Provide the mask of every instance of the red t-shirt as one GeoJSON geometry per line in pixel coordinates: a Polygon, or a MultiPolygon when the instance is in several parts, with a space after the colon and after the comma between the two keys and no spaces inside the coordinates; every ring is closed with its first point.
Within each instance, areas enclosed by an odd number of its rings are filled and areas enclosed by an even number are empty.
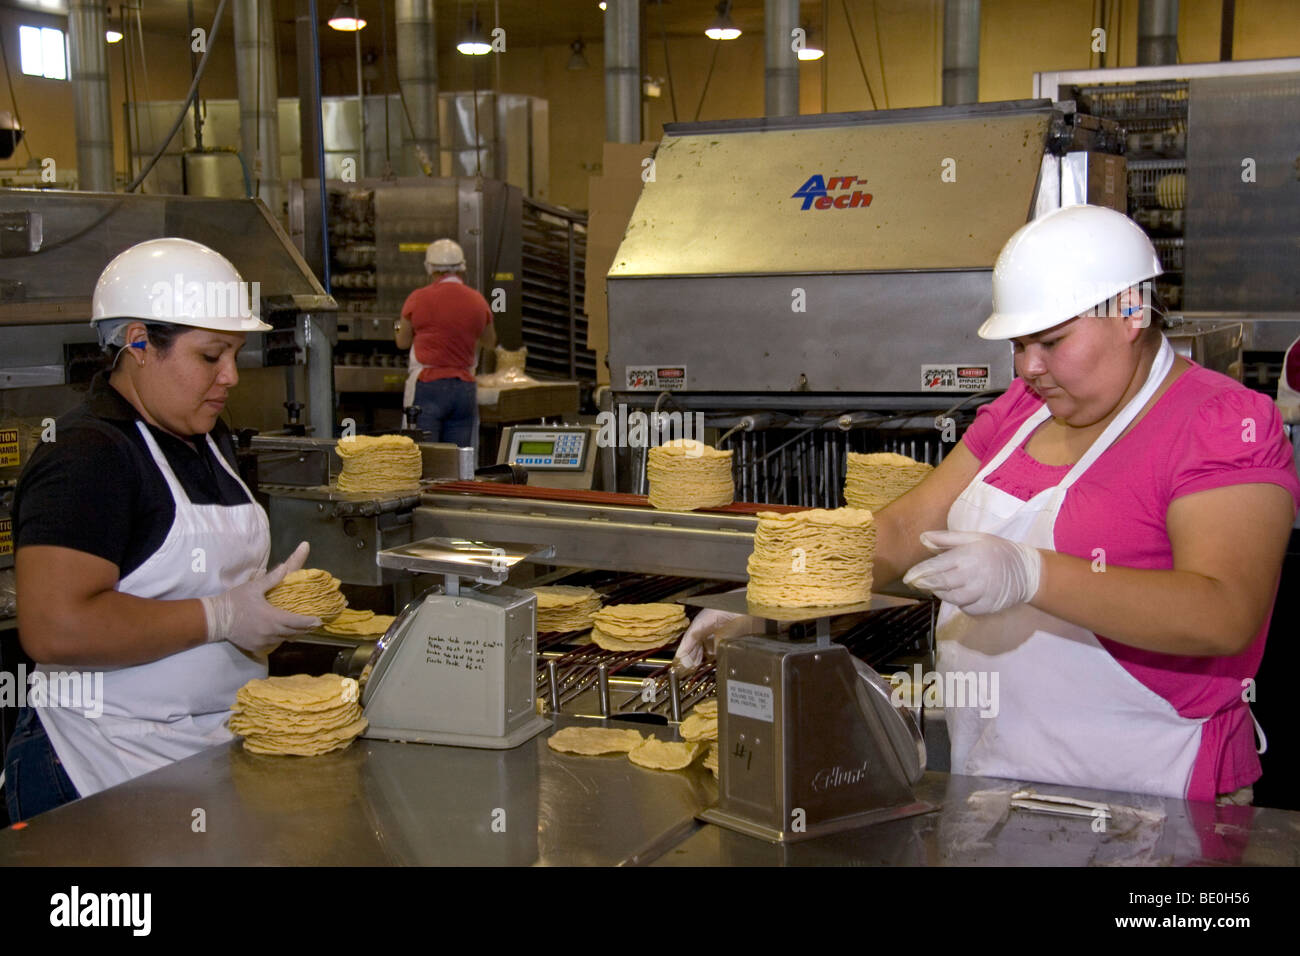
{"type": "Polygon", "coordinates": [[[475,344],[491,320],[491,312],[486,299],[456,276],[447,276],[414,291],[408,296],[402,308],[402,316],[411,322],[414,334],[413,341],[416,361],[423,367],[418,380],[425,382],[448,378],[474,382],[475,344]]]}
{"type": "MultiPolygon", "coordinates": [[[[1106,451],[1066,494],[1054,530],[1055,551],[1092,561],[1094,548],[1104,547],[1107,563],[1131,568],[1170,569],[1174,563],[1166,522],[1169,504],[1178,497],[1229,485],[1267,482],[1284,488],[1300,503],[1300,481],[1277,408],[1267,397],[1195,362],[1176,380],[1142,420],[1106,451]]],[[[1170,702],[1182,717],[1206,719],[1188,796],[1205,801],[1252,783],[1261,775],[1251,718],[1242,698],[1244,680],[1254,677],[1263,654],[1268,620],[1244,652],[1230,657],[1192,657],[1141,650],[1097,635],[1100,644],[1136,679],[1170,702]]],[[[988,462],[1042,403],[1018,378],[1002,397],[981,408],[961,441],[983,464],[988,462]]],[[[1045,465],[1029,456],[1021,445],[985,480],[1022,501],[1060,483],[1071,467],[1045,465]]]]}

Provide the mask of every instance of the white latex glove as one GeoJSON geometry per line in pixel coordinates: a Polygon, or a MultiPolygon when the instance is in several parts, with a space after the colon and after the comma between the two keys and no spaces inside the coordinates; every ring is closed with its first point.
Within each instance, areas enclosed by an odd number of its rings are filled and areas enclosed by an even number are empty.
{"type": "Polygon", "coordinates": [[[711,657],[715,656],[717,639],[762,632],[762,623],[752,617],[713,609],[704,609],[694,619],[681,639],[672,666],[691,672],[702,664],[706,656],[711,657]]]}
{"type": "Polygon", "coordinates": [[[910,586],[930,591],[942,600],[957,606],[968,615],[991,614],[1029,601],[1036,595],[1041,581],[1042,557],[1038,550],[1027,545],[991,534],[974,532],[932,531],[920,535],[920,542],[931,551],[941,552],[935,557],[917,564],[904,575],[903,581],[910,586]]]}
{"type": "Polygon", "coordinates": [[[265,592],[280,583],[287,574],[302,568],[309,553],[309,543],[303,541],[289,558],[279,566],[220,594],[201,598],[207,621],[207,643],[213,643],[225,640],[255,655],[269,653],[287,636],[310,630],[321,625],[320,618],[296,614],[276,607],[266,601],[265,592]]]}

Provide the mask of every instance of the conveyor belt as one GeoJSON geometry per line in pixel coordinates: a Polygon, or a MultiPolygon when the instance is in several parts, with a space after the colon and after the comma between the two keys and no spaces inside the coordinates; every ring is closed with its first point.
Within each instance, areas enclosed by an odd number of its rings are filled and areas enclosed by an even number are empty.
{"type": "MultiPolygon", "coordinates": [[[[557,489],[534,486],[472,481],[448,481],[434,484],[427,490],[438,493],[455,493],[585,504],[649,508],[648,496],[643,495],[574,489],[557,489]]],[[[760,503],[738,502],[716,508],[700,509],[698,513],[715,513],[745,515],[754,515],[766,511],[785,513],[807,510],[799,506],[760,503]]]]}

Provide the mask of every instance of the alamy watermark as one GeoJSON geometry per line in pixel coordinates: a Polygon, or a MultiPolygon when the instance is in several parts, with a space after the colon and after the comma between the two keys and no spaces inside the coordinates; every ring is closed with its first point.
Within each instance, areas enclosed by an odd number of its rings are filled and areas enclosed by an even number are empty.
{"type": "Polygon", "coordinates": [[[920,663],[914,664],[910,675],[905,671],[897,671],[888,677],[892,686],[891,701],[895,707],[919,707],[923,704],[928,707],[978,707],[980,717],[995,718],[1000,711],[999,696],[999,673],[995,671],[923,671],[920,663]]]}
{"type": "Polygon", "coordinates": [[[182,273],[176,273],[172,278],[155,281],[150,287],[150,311],[154,317],[165,320],[180,317],[237,320],[246,328],[255,328],[260,322],[260,282],[187,280],[182,273]]]}
{"type": "Polygon", "coordinates": [[[103,691],[104,675],[102,671],[34,671],[29,674],[25,664],[19,663],[16,672],[0,671],[0,707],[16,707],[59,708],[79,710],[88,718],[99,718],[103,712],[103,691]]]}
{"type": "Polygon", "coordinates": [[[598,431],[596,437],[596,446],[606,448],[652,448],[674,439],[694,440],[694,444],[687,444],[686,457],[700,457],[704,451],[704,415],[700,412],[645,412],[638,409],[629,410],[625,404],[619,404],[614,411],[602,411],[597,416],[598,431]]]}

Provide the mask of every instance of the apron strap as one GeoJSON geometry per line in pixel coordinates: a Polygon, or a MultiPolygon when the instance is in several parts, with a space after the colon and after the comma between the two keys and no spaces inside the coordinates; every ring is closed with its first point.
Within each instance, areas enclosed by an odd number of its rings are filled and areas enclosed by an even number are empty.
{"type": "Polygon", "coordinates": [[[1266,736],[1262,726],[1254,715],[1252,711],[1248,708],[1254,727],[1256,736],[1258,741],[1257,746],[1257,754],[1261,755],[1267,752],[1268,745],[1266,736]]]}

